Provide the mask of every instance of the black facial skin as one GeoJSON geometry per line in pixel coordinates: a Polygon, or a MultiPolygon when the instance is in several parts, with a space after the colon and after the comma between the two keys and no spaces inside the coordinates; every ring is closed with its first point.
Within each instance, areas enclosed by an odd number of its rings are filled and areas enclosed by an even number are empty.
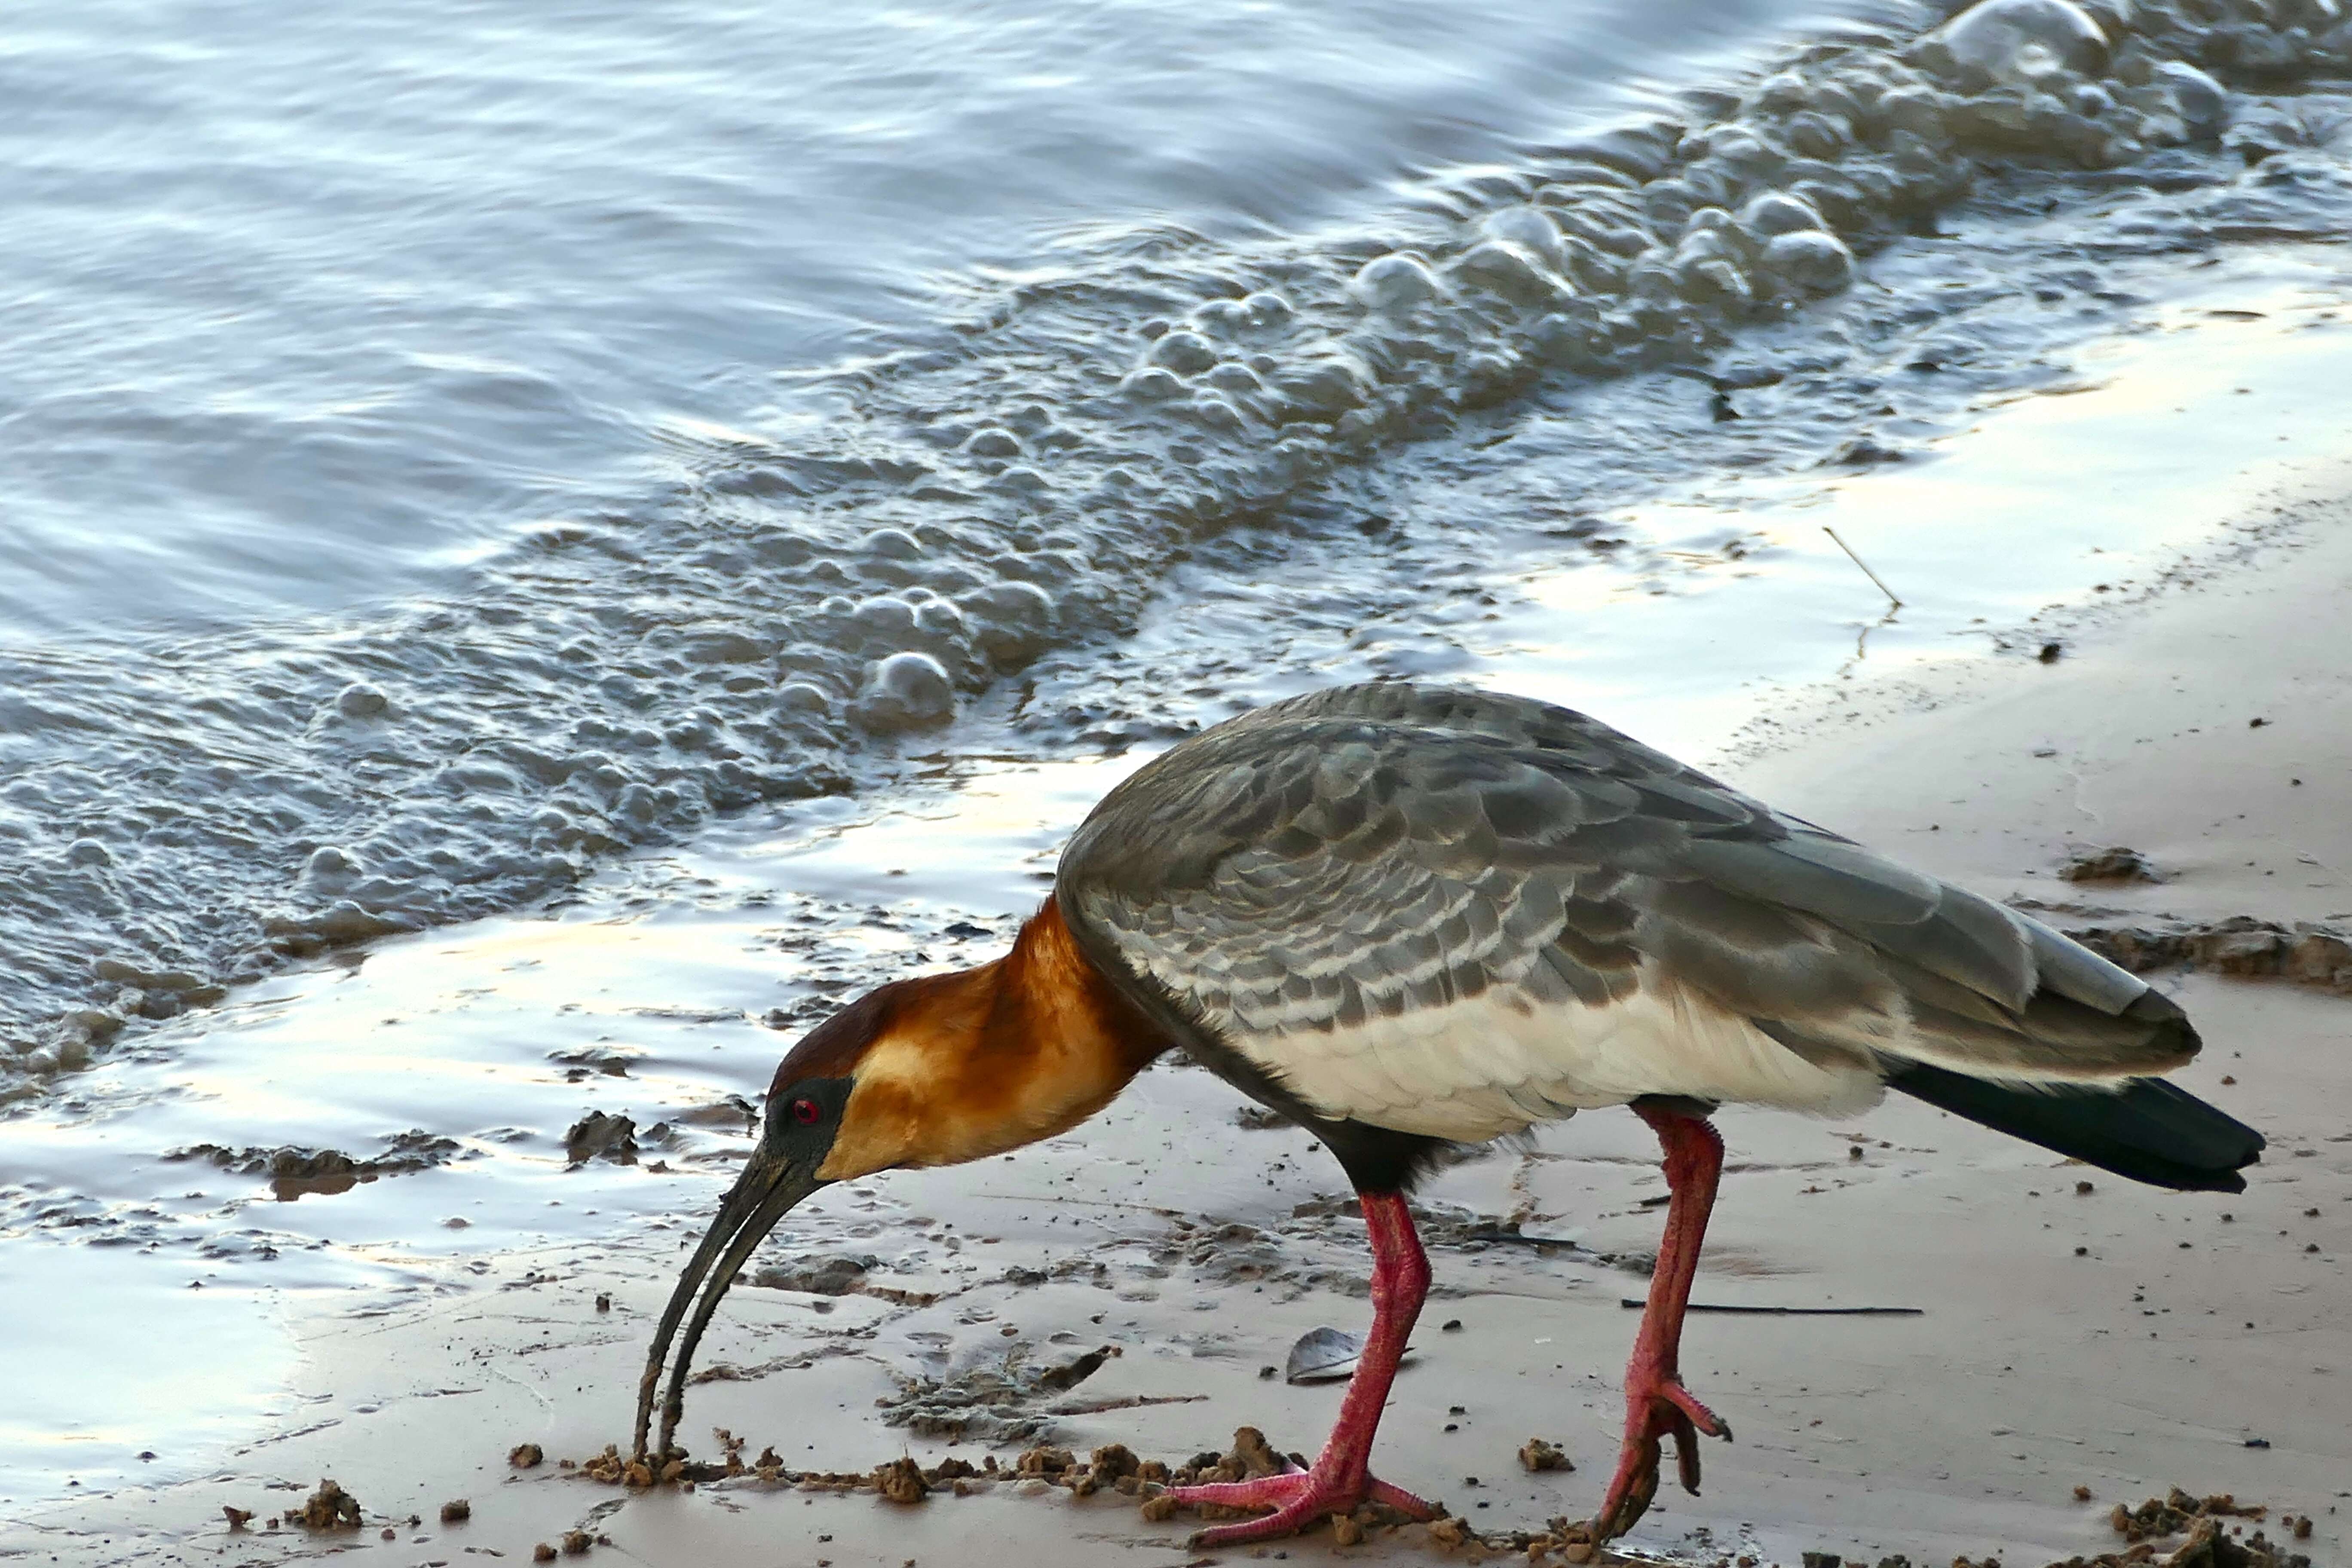
{"type": "Polygon", "coordinates": [[[830,1151],[854,1081],[847,1078],[806,1079],[770,1095],[760,1138],[761,1149],[767,1156],[814,1170],[823,1163],[830,1151]],[[798,1108],[804,1105],[814,1107],[814,1120],[798,1108]]]}
{"type": "Polygon", "coordinates": [[[654,1458],[667,1458],[682,1411],[685,1384],[693,1352],[724,1294],[745,1262],[786,1212],[827,1183],[815,1173],[831,1151],[854,1082],[849,1078],[807,1079],[771,1094],[759,1139],[736,1184],[726,1194],[708,1232],[682,1274],[660,1321],[641,1383],[635,1434],[635,1458],[646,1459],[652,1411],[665,1361],[682,1320],[688,1320],[662,1406],[662,1420],[654,1458]]]}

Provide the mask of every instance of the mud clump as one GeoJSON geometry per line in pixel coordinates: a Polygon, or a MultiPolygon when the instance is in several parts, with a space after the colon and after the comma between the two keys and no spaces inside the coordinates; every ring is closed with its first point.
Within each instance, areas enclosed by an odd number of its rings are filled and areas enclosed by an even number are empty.
{"type": "Polygon", "coordinates": [[[2242,1540],[2228,1534],[2219,1518],[2198,1518],[2189,1528],[2186,1540],[2168,1554],[2159,1557],[2147,1542],[2118,1553],[2103,1553],[2094,1557],[2078,1556],[2050,1564],[2049,1568],[2310,1568],[2311,1559],[2271,1542],[2260,1529],[2242,1540]]]}
{"type": "Polygon", "coordinates": [[[291,1146],[233,1149],[219,1144],[203,1143],[166,1152],[167,1161],[204,1160],[235,1174],[268,1176],[275,1197],[289,1202],[304,1195],[333,1195],[383,1177],[408,1173],[444,1165],[463,1152],[453,1139],[433,1136],[419,1129],[385,1136],[385,1151],[362,1159],[334,1149],[291,1146]]]}
{"type": "Polygon", "coordinates": [[[2110,1526],[2131,1543],[2176,1534],[2200,1518],[2240,1518],[2266,1519],[2268,1509],[2260,1505],[2239,1505],[2231,1494],[2218,1494],[2200,1499],[2175,1486],[2161,1499],[2150,1498],[2133,1510],[2118,1502],[2110,1514],[2110,1526]]]}
{"type": "Polygon", "coordinates": [[[2329,926],[2303,921],[2290,926],[2242,915],[2205,923],[2083,928],[2066,931],[2068,936],[2122,967],[2137,973],[2182,966],[2242,977],[2279,977],[2352,997],[2352,933],[2329,926]]]}
{"type": "Polygon", "coordinates": [[[599,1158],[619,1164],[635,1164],[638,1153],[635,1123],[629,1117],[592,1110],[565,1131],[567,1165],[576,1168],[599,1158]]]}
{"type": "Polygon", "coordinates": [[[887,1500],[898,1504],[912,1504],[919,1502],[929,1494],[930,1488],[920,1468],[911,1458],[903,1456],[877,1468],[873,1473],[874,1489],[887,1500]]]}
{"type": "MultiPolygon", "coordinates": [[[[2242,1540],[2230,1534],[2224,1521],[2233,1518],[2263,1521],[2269,1515],[2266,1506],[2240,1504],[2228,1493],[2198,1498],[2175,1486],[2164,1498],[2149,1498],[2135,1508],[2117,1503],[2109,1515],[2110,1527],[2128,1542],[2125,1552],[2067,1559],[2048,1568],[2310,1568],[2310,1558],[2272,1542],[2260,1529],[2242,1540]],[[2156,1542],[2186,1532],[2181,1544],[2159,1558],[2156,1542]]],[[[2287,1515],[2281,1523],[2301,1540],[2308,1535],[2287,1515]]]]}
{"type": "Polygon", "coordinates": [[[762,1267],[753,1274],[750,1282],[756,1287],[807,1292],[833,1298],[863,1290],[866,1275],[880,1260],[872,1255],[850,1256],[845,1255],[790,1265],[762,1267]]]}
{"type": "Polygon", "coordinates": [[[1273,1449],[1262,1431],[1255,1426],[1244,1426],[1235,1429],[1233,1448],[1212,1468],[1224,1474],[1213,1477],[1204,1473],[1199,1478],[1202,1481],[1216,1479],[1247,1480],[1282,1473],[1287,1467],[1286,1457],[1273,1449]]]}
{"type": "Polygon", "coordinates": [[[1529,1439],[1518,1451],[1518,1459],[1523,1468],[1531,1473],[1574,1470],[1574,1467],[1561,1448],[1539,1436],[1529,1439]]]}
{"type": "Polygon", "coordinates": [[[1124,1444],[1112,1444],[1093,1449],[1087,1468],[1072,1480],[1071,1489],[1075,1495],[1085,1497],[1104,1489],[1114,1489],[1133,1496],[1139,1489],[1140,1460],[1124,1444]]]}
{"type": "MultiPolygon", "coordinates": [[[[658,1472],[644,1459],[624,1458],[614,1444],[608,1444],[601,1453],[578,1465],[580,1471],[591,1479],[605,1485],[625,1485],[633,1489],[651,1488],[659,1480],[717,1479],[729,1472],[721,1467],[690,1465],[681,1458],[671,1458],[661,1465],[658,1472]]],[[[535,1445],[524,1445],[535,1452],[535,1445]]]]}
{"type": "MultiPolygon", "coordinates": [[[[767,1485],[792,1484],[806,1491],[837,1494],[869,1493],[900,1503],[917,1503],[936,1490],[947,1489],[961,1497],[998,1479],[1001,1468],[992,1455],[982,1468],[951,1456],[928,1468],[903,1455],[860,1471],[789,1470],[772,1445],[763,1448],[753,1461],[743,1459],[747,1441],[722,1428],[715,1430],[725,1454],[721,1462],[693,1459],[675,1450],[656,1467],[640,1459],[624,1458],[616,1444],[607,1444],[602,1452],[584,1461],[563,1460],[563,1465],[601,1484],[640,1489],[677,1484],[689,1489],[696,1484],[749,1477],[767,1485]]],[[[1056,1463],[1069,1463],[1066,1450],[1050,1450],[1060,1457],[1056,1463]]],[[[1073,1465],[1069,1475],[1080,1473],[1073,1465]]]]}
{"type": "Polygon", "coordinates": [[[2075,852],[2056,873],[2063,880],[2078,883],[2160,883],[2168,879],[2139,852],[2126,846],[2075,852]]]}
{"type": "Polygon", "coordinates": [[[1015,1463],[1015,1474],[1024,1478],[1033,1477],[1055,1478],[1071,1469],[1075,1463],[1075,1457],[1069,1449],[1046,1447],[1038,1447],[1024,1451],[1015,1463]]]}
{"type": "MultiPolygon", "coordinates": [[[[1589,1524],[1554,1516],[1543,1531],[1516,1531],[1481,1533],[1465,1518],[1459,1515],[1441,1518],[1428,1526],[1429,1540],[1444,1547],[1472,1546],[1472,1561],[1479,1551],[1518,1555],[1530,1564],[1542,1563],[1556,1556],[1559,1562],[1573,1565],[1591,1563],[1602,1552],[1602,1545],[1593,1540],[1589,1524]]],[[[1359,1519],[1369,1510],[1358,1510],[1359,1519]]],[[[1401,1521],[1402,1515],[1389,1516],[1401,1521]]]]}
{"type": "Polygon", "coordinates": [[[331,1479],[322,1479],[319,1487],[299,1510],[289,1513],[288,1518],[310,1529],[357,1528],[362,1522],[362,1505],[331,1479]]]}

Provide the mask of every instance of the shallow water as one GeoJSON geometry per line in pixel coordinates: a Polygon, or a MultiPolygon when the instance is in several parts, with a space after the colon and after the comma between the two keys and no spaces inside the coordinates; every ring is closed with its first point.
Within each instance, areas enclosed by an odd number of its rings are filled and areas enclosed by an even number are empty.
{"type": "Polygon", "coordinates": [[[357,15],[244,5],[19,5],[0,26],[11,243],[0,271],[12,326],[0,373],[14,463],[0,561],[0,638],[21,642],[340,610],[392,595],[463,592],[463,572],[534,521],[635,501],[696,425],[769,421],[802,401],[790,378],[938,326],[938,295],[1085,250],[1087,229],[1149,223],[1233,235],[1338,220],[1420,166],[1501,156],[1516,140],[1633,106],[1835,9],[1792,4],[1537,6],[1125,5],[1013,0],[839,8],[712,3],[488,6],[404,0],[357,15]]]}
{"type": "MultiPolygon", "coordinates": [[[[199,1300],[217,1373],[122,1413],[156,1363],[118,1356],[110,1385],[35,1378],[0,1431],[9,1502],[194,1474],[297,1411],[278,1368],[293,1317],[385,1313],[507,1283],[544,1250],[650,1235],[703,1208],[783,1035],[873,979],[988,949],[1042,893],[1057,843],[1108,784],[1157,746],[1238,708],[1328,680],[1391,674],[1474,679],[1570,701],[1703,763],[1769,737],[1769,699],[1862,668],[2031,654],[2083,612],[2226,552],[2243,500],[2332,440],[2351,365],[2344,84],[2352,36],[2315,12],[2187,22],[2150,6],[2126,47],[2071,72],[1961,30],[1923,67],[1917,18],[1882,13],[1885,39],[1807,49],[1825,12],[1315,9],[908,8],[829,21],[772,7],[578,12],[551,46],[543,16],[378,9],[367,26],[250,12],[140,13],[146,48],[98,74],[126,18],[84,11],[0,24],[0,71],[45,107],[6,132],[32,149],[5,283],[26,328],[0,348],[0,398],[23,465],[0,555],[0,1090],[16,1096],[0,1187],[0,1272],[16,1290],[110,1304],[11,1345],[55,1363],[199,1300]],[[177,1151],[396,1152],[409,1131],[447,1141],[416,1172],[291,1188],[177,1151]],[[638,1163],[570,1160],[565,1131],[592,1109],[635,1118],[638,1163]],[[1774,191],[1801,195],[1819,237],[1773,256],[1774,191]],[[2199,120],[2198,83],[2158,66],[2188,58],[2230,82],[2225,123],[2199,120]],[[1907,600],[1893,614],[1825,522],[1907,600]]],[[[1131,1131],[1168,1137],[1153,1089],[1131,1131]]]]}
{"type": "MultiPolygon", "coordinates": [[[[506,32],[379,36],[302,73],[338,86],[256,142],[320,179],[285,252],[262,255],[367,297],[330,306],[344,336],[458,330],[475,355],[452,380],[409,351],[397,386],[321,403],[316,386],[256,418],[320,429],[364,487],[430,522],[299,527],[341,563],[323,598],[229,562],[260,556],[317,579],[261,496],[226,500],[232,523],[135,524],[138,509],[35,510],[42,599],[148,602],[136,558],[185,550],[272,603],[0,647],[0,942],[12,975],[0,1008],[20,1093],[142,1027],[319,948],[558,898],[623,850],[688,838],[717,815],[848,789],[907,732],[929,732],[1054,651],[1103,649],[1181,568],[1285,542],[1329,582],[1335,615],[1360,618],[1395,588],[1391,529],[1421,542],[1416,592],[1525,541],[1536,517],[1553,538],[1702,473],[1885,463],[1979,403],[2053,381],[2074,347],[2130,328],[2178,278],[2252,242],[2332,239],[2344,226],[2343,100],[2324,89],[2352,33],[2306,17],[2202,18],[2143,7],[2113,48],[2074,37],[2080,14],[2010,0],[1924,37],[1925,16],[1806,45],[1807,17],[1761,15],[1692,40],[1674,19],[1589,18],[1612,49],[1556,27],[1522,60],[1529,21],[1509,10],[1421,48],[1419,13],[1294,36],[1329,82],[1267,168],[1310,149],[1316,174],[1230,174],[1170,192],[1151,155],[1099,159],[1118,178],[1056,195],[1087,210],[1007,207],[996,252],[898,250],[771,190],[710,207],[658,183],[588,211],[705,216],[740,247],[656,231],[583,247],[574,210],[520,207],[461,156],[414,161],[453,172],[467,203],[389,186],[383,243],[349,220],[346,111],[364,120],[482,75],[478,156],[569,199],[594,184],[502,154],[519,113],[632,128],[607,161],[619,169],[705,168],[684,150],[736,135],[730,95],[688,68],[591,67],[633,51],[631,21],[534,53],[506,32]],[[529,458],[565,490],[481,481],[481,461],[421,457],[450,429],[474,439],[475,362],[557,389],[504,401],[618,411],[575,467],[560,435],[529,458]],[[604,366],[583,378],[465,317],[404,259],[460,233],[499,258],[506,329],[604,366]],[[771,272],[751,208],[869,268],[866,315],[771,272]],[[688,315],[793,303],[860,324],[855,341],[692,327],[688,315]],[[1428,138],[1465,79],[1524,84],[1465,132],[1428,138]],[[682,97],[692,136],[607,95],[614,81],[682,97]],[[664,372],[585,321],[637,321],[675,350],[664,372]],[[449,224],[480,211],[537,213],[528,243],[449,224]],[[669,315],[590,285],[668,279],[669,315]],[[425,504],[408,488],[456,466],[476,491],[425,504]],[[2230,100],[2195,60],[2271,94],[2230,100]],[[493,68],[516,58],[557,82],[543,93],[493,68]]],[[[1127,127],[1109,146],[1181,147],[1215,168],[1269,58],[1259,22],[1234,22],[1216,89],[1178,95],[1173,51],[1087,12],[1073,47],[1048,26],[989,35],[1035,55],[1028,79],[1127,127]],[[1087,46],[1121,58],[1147,82],[1064,69],[1087,46]],[[1177,127],[1131,113],[1157,83],[1177,127]]],[[[154,253],[100,271],[139,280],[150,345],[181,342],[191,310],[339,375],[301,312],[225,311],[154,253]]],[[[892,12],[840,44],[856,90],[936,106],[950,88],[891,75],[909,59],[982,68],[949,26],[904,49],[871,31],[921,20],[892,12]]],[[[697,58],[825,60],[789,23],[737,18],[748,36],[684,30],[697,58]]],[[[66,389],[103,381],[86,333],[35,332],[21,384],[66,389]]],[[[86,171],[48,180],[36,231],[53,272],[91,244],[50,210],[108,187],[86,171]]],[[[240,407],[238,356],[156,349],[187,369],[206,419],[240,407]]],[[[147,408],[130,422],[205,462],[222,443],[147,408]]],[[[205,182],[275,163],[205,153],[187,205],[225,214],[205,182]]],[[[37,33],[20,68],[56,71],[89,33],[37,33]]],[[[161,132],[95,142],[143,168],[187,140],[161,132]]],[[[588,159],[611,131],[532,140],[536,153],[588,159]]],[[[104,397],[137,405],[174,384],[142,374],[104,397]]],[[[814,161],[851,188],[871,149],[814,161]]],[[[1097,168],[1049,137],[1034,169],[1097,168]]],[[[270,493],[320,504],[299,461],[270,493]]],[[[19,291],[46,310],[69,291],[41,273],[19,291]]],[[[27,605],[20,626],[106,622],[27,605]]],[[[968,157],[989,138],[921,121],[968,157]]],[[[921,166],[921,136],[889,155],[921,166]]]]}

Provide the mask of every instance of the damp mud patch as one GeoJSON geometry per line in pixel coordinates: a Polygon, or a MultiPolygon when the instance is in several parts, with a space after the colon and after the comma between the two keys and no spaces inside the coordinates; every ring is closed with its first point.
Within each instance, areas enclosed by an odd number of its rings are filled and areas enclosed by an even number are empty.
{"type": "Polygon", "coordinates": [[[1069,1392],[1122,1352],[1117,1346],[1102,1346],[1066,1363],[1042,1364],[1031,1362],[1017,1349],[998,1361],[971,1368],[945,1380],[902,1379],[900,1395],[883,1403],[884,1422],[920,1436],[995,1442],[1034,1441],[1051,1434],[1057,1410],[1039,1406],[1069,1392]]]}
{"type": "Polygon", "coordinates": [[[383,1177],[410,1173],[444,1165],[466,1153],[455,1140],[415,1130],[386,1136],[383,1152],[362,1159],[335,1149],[294,1147],[232,1149],[214,1143],[201,1143],[166,1152],[166,1161],[203,1160],[235,1174],[267,1176],[278,1201],[292,1201],[305,1195],[333,1195],[383,1177]]]}

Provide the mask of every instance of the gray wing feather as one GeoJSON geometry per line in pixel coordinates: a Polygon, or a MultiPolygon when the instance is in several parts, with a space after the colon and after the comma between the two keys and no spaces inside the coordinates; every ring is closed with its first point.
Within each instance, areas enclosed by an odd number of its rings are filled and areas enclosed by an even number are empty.
{"type": "Polygon", "coordinates": [[[1114,789],[1082,827],[1064,858],[1059,893],[1066,916],[1171,994],[1203,1028],[1257,1035],[1349,1029],[1367,1019],[1402,1018],[1494,992],[1517,1008],[1601,1008],[1645,984],[1678,986],[1757,1025],[1807,1059],[1885,1068],[1909,1058],[1987,1076],[2054,1079],[2160,1070],[2183,1059],[2179,1032],[2154,1028],[2135,1009],[2146,984],[2035,922],[1769,808],[1580,714],[1540,702],[1463,690],[1384,683],[1322,691],[1246,714],[1179,745],[1114,789]]]}

